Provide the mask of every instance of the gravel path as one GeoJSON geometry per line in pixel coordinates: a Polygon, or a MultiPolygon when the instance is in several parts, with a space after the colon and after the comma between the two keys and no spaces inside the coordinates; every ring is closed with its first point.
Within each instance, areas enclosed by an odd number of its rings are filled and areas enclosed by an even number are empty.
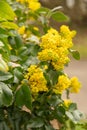
{"type": "Polygon", "coordinates": [[[78,60],[80,61],[75,60],[71,60],[71,61],[68,67],[65,67],[65,71],[64,69],[65,73],[67,73],[70,77],[75,76],[77,76],[78,77],[80,82],[82,83],[82,87],[80,93],[76,94],[71,94],[71,96],[70,96],[72,100],[78,104],[78,106],[79,110],[87,114],[87,59],[83,60],[78,60]]]}

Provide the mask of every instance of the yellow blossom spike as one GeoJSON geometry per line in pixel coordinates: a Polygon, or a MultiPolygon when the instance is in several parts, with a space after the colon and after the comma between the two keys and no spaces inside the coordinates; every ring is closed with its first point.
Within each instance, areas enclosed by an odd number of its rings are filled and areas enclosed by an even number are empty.
{"type": "Polygon", "coordinates": [[[70,90],[71,93],[78,93],[79,92],[81,87],[81,83],[79,82],[77,77],[72,77],[70,81],[71,81],[70,90]]]}
{"type": "Polygon", "coordinates": [[[61,75],[60,77],[59,75],[58,82],[54,87],[53,90],[54,93],[58,94],[62,94],[65,89],[69,88],[70,84],[70,79],[65,75],[61,75]]]}
{"type": "Polygon", "coordinates": [[[31,91],[32,91],[32,94],[35,94],[41,92],[47,92],[48,90],[47,85],[46,87],[47,82],[43,74],[43,71],[40,69],[42,68],[40,68],[35,65],[31,65],[28,69],[28,72],[25,76],[26,79],[28,79],[31,91]]]}

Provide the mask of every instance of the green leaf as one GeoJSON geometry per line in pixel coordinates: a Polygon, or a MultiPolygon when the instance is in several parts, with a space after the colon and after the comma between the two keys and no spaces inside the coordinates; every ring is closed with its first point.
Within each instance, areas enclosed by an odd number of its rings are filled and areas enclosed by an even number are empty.
{"type": "Polygon", "coordinates": [[[11,73],[7,72],[0,72],[0,81],[5,81],[11,79],[13,77],[11,73]]]}
{"type": "Polygon", "coordinates": [[[7,106],[11,105],[13,97],[12,91],[5,83],[1,82],[0,83],[0,106],[5,105],[3,106],[7,106]]]}
{"type": "Polygon", "coordinates": [[[2,53],[3,58],[9,61],[10,51],[10,49],[8,41],[6,37],[2,38],[4,37],[0,38],[4,45],[2,49],[1,55],[2,53]]]}
{"type": "Polygon", "coordinates": [[[1,19],[7,21],[5,20],[9,20],[13,21],[14,20],[16,16],[12,9],[7,2],[6,2],[2,0],[0,2],[0,21],[1,19]]]}
{"type": "Polygon", "coordinates": [[[52,126],[48,124],[49,125],[45,125],[45,130],[55,130],[52,126]]]}
{"type": "Polygon", "coordinates": [[[61,71],[56,71],[51,69],[48,74],[51,81],[52,85],[55,85],[56,84],[58,80],[58,76],[63,74],[63,72],[61,71]]]}
{"type": "Polygon", "coordinates": [[[68,16],[67,16],[63,13],[59,11],[55,11],[57,12],[53,12],[51,15],[52,18],[57,21],[60,22],[68,21],[69,20],[68,16]]]}
{"type": "Polygon", "coordinates": [[[31,109],[32,108],[31,95],[30,89],[28,85],[27,84],[23,84],[17,91],[15,95],[15,100],[16,98],[15,102],[16,100],[16,105],[19,107],[23,107],[24,105],[28,108],[31,109]]]}
{"type": "Polygon", "coordinates": [[[14,81],[12,82],[16,83],[19,83],[21,79],[22,80],[23,79],[23,75],[22,71],[20,67],[18,67],[13,70],[14,76],[14,81]]]}
{"type": "Polygon", "coordinates": [[[78,121],[80,121],[83,115],[79,110],[75,110],[72,112],[66,111],[67,118],[68,117],[70,117],[68,118],[74,122],[74,123],[78,123],[78,121]]]}
{"type": "Polygon", "coordinates": [[[16,35],[14,38],[15,40],[17,49],[18,49],[23,46],[23,42],[21,36],[20,35],[16,35]]]}
{"type": "Polygon", "coordinates": [[[3,122],[0,122],[0,129],[3,130],[10,130],[10,129],[6,122],[5,121],[1,121],[3,122]]]}
{"type": "Polygon", "coordinates": [[[58,119],[59,122],[64,123],[65,121],[65,115],[64,117],[65,113],[65,110],[63,106],[60,105],[58,106],[56,112],[54,109],[55,114],[55,118],[58,119]]]}
{"type": "Polygon", "coordinates": [[[36,13],[43,14],[47,14],[48,13],[50,9],[48,8],[43,7],[39,8],[36,12],[36,13]]]}
{"type": "MultiPolygon", "coordinates": [[[[74,118],[71,112],[66,111],[66,114],[68,118],[74,122],[74,118]]],[[[76,122],[75,121],[75,123],[76,123],[76,122]]]]}
{"type": "Polygon", "coordinates": [[[11,22],[1,22],[0,25],[2,28],[11,29],[18,29],[18,27],[15,23],[11,22]]]}
{"type": "Polygon", "coordinates": [[[77,109],[77,104],[75,103],[71,103],[69,107],[69,109],[71,112],[77,109]]]}
{"type": "Polygon", "coordinates": [[[53,107],[58,106],[61,102],[62,104],[62,100],[58,97],[59,96],[53,95],[48,99],[48,103],[53,107]]]}
{"type": "Polygon", "coordinates": [[[29,129],[30,128],[39,128],[43,126],[44,124],[44,120],[43,122],[42,118],[37,117],[32,119],[28,122],[30,124],[26,127],[29,129]]]}
{"type": "Polygon", "coordinates": [[[80,120],[81,120],[81,119],[83,115],[84,114],[79,111],[79,110],[75,110],[72,112],[74,117],[77,122],[80,120]]]}
{"type": "Polygon", "coordinates": [[[73,57],[77,60],[81,59],[80,58],[80,53],[78,51],[70,49],[70,53],[71,52],[73,57]]]}

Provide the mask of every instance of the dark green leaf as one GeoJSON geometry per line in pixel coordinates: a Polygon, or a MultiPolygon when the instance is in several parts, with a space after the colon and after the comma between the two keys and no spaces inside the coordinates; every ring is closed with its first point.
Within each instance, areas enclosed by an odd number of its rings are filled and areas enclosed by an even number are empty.
{"type": "Polygon", "coordinates": [[[25,62],[24,60],[23,63],[22,61],[23,67],[27,67],[33,64],[35,64],[39,63],[39,59],[38,61],[37,57],[35,57],[31,56],[27,58],[25,62]]]}
{"type": "Polygon", "coordinates": [[[17,91],[15,97],[16,101],[16,105],[19,107],[23,107],[24,105],[28,108],[31,109],[32,106],[31,103],[32,105],[31,100],[31,94],[29,86],[27,84],[23,84],[17,91]]]}
{"type": "Polygon", "coordinates": [[[77,108],[77,104],[75,103],[71,103],[69,107],[69,110],[72,111],[76,110],[77,108]]]}
{"type": "Polygon", "coordinates": [[[59,105],[62,101],[58,96],[54,95],[52,95],[48,100],[48,102],[51,106],[56,107],[54,106],[58,106],[58,103],[59,105]]]}
{"type": "Polygon", "coordinates": [[[64,123],[65,119],[65,111],[64,107],[60,105],[61,106],[58,106],[56,111],[54,111],[55,113],[55,118],[58,119],[59,122],[64,123]]]}
{"type": "Polygon", "coordinates": [[[58,71],[50,70],[48,74],[49,74],[49,77],[52,82],[52,85],[55,85],[56,84],[58,80],[58,76],[63,74],[63,72],[62,71],[58,71]]]}
{"type": "Polygon", "coordinates": [[[1,82],[0,83],[0,106],[4,105],[5,106],[9,106],[12,102],[13,96],[12,91],[5,83],[1,82]]]}
{"type": "Polygon", "coordinates": [[[52,126],[48,124],[49,125],[45,125],[45,130],[55,130],[52,126]]]}
{"type": "Polygon", "coordinates": [[[5,121],[1,121],[3,122],[0,122],[0,130],[10,130],[9,126],[7,125],[5,121]]]}
{"type": "Polygon", "coordinates": [[[21,79],[22,81],[23,76],[23,72],[22,74],[21,68],[17,68],[19,67],[15,68],[13,72],[14,74],[14,83],[16,83],[20,82],[21,79]]]}
{"type": "Polygon", "coordinates": [[[36,117],[38,118],[33,118],[33,119],[29,121],[29,126],[28,124],[27,128],[39,128],[43,126],[44,124],[43,119],[41,118],[36,117]]]}
{"type": "Polygon", "coordinates": [[[59,11],[55,11],[57,12],[53,12],[51,15],[52,18],[57,21],[60,22],[68,21],[69,19],[65,14],[59,11]]]}
{"type": "Polygon", "coordinates": [[[13,38],[15,38],[16,45],[17,49],[18,49],[23,46],[23,42],[21,36],[19,35],[17,35],[13,38]]]}

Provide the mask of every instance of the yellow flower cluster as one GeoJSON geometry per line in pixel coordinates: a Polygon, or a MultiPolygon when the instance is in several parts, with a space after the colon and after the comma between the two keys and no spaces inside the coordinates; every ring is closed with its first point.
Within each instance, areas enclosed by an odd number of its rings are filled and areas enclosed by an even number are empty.
{"type": "Polygon", "coordinates": [[[26,3],[27,3],[30,10],[31,9],[33,11],[35,11],[41,7],[41,5],[38,0],[15,0],[18,2],[23,3],[21,4],[26,3]]]}
{"type": "Polygon", "coordinates": [[[79,92],[81,87],[81,83],[79,82],[77,77],[72,77],[71,79],[71,83],[70,92],[73,93],[78,93],[79,92]]]}
{"type": "Polygon", "coordinates": [[[28,72],[25,76],[26,79],[28,79],[31,91],[32,91],[32,95],[33,94],[40,92],[44,92],[48,91],[47,85],[46,87],[47,82],[45,78],[41,69],[35,65],[31,65],[28,69],[28,72]]]}
{"type": "Polygon", "coordinates": [[[77,77],[73,77],[70,79],[65,75],[61,75],[60,77],[59,75],[58,82],[55,86],[54,85],[53,92],[57,94],[62,94],[64,90],[69,88],[70,92],[73,93],[78,93],[81,87],[81,83],[79,82],[77,77]]]}
{"type": "Polygon", "coordinates": [[[72,39],[76,34],[76,31],[72,30],[74,31],[70,31],[68,27],[68,26],[63,25],[60,27],[61,41],[61,45],[67,47],[67,48],[71,48],[73,46],[72,39]]]}
{"type": "Polygon", "coordinates": [[[63,69],[65,64],[66,64],[70,61],[68,57],[68,51],[69,53],[68,49],[72,47],[73,43],[72,45],[72,38],[74,37],[75,33],[75,31],[70,31],[68,27],[64,25],[62,25],[60,29],[60,33],[54,29],[52,27],[49,31],[48,29],[48,33],[43,36],[42,35],[42,40],[40,46],[42,49],[42,51],[38,53],[38,58],[42,61],[50,61],[53,66],[56,70],[61,69],[63,69]]]}
{"type": "Polygon", "coordinates": [[[65,89],[69,88],[70,84],[70,81],[68,77],[64,75],[61,75],[60,77],[59,75],[58,82],[54,87],[53,92],[57,94],[62,94],[65,89]]]}
{"type": "Polygon", "coordinates": [[[41,4],[37,1],[39,0],[28,0],[29,6],[29,8],[33,11],[35,11],[41,7],[41,4]]]}

